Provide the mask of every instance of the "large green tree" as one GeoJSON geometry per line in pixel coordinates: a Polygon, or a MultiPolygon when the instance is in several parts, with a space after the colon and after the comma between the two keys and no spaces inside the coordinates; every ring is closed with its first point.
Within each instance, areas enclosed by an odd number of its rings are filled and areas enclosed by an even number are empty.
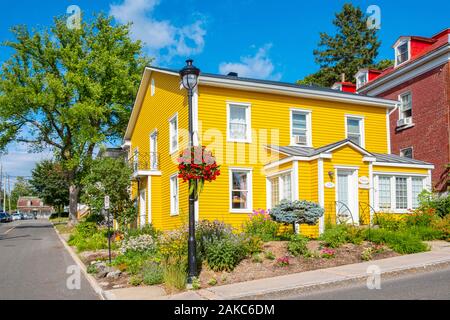
{"type": "Polygon", "coordinates": [[[28,180],[23,177],[17,177],[13,188],[10,195],[11,201],[11,210],[16,210],[17,208],[17,202],[19,198],[20,197],[29,196],[33,196],[35,193],[32,187],[28,181],[28,180]]]}
{"type": "Polygon", "coordinates": [[[80,181],[92,158],[94,151],[99,144],[121,138],[124,132],[143,70],[151,61],[142,55],[142,43],[130,40],[130,30],[128,25],[115,25],[111,18],[99,14],[90,22],[83,21],[80,28],[68,28],[65,17],[55,18],[54,25],[47,29],[29,31],[23,26],[13,27],[12,32],[15,37],[15,41],[8,41],[4,44],[13,49],[13,54],[3,66],[0,81],[0,148],[4,149],[12,141],[27,143],[34,152],[47,147],[52,148],[58,161],[62,164],[69,184],[70,202],[70,217],[75,221],[80,188],[80,181]]]}
{"type": "Polygon", "coordinates": [[[29,182],[35,191],[35,194],[41,198],[45,203],[54,207],[58,213],[62,212],[65,206],[69,204],[69,183],[65,171],[60,163],[50,160],[44,160],[36,164],[35,168],[32,171],[32,177],[29,182]]]}
{"type": "Polygon", "coordinates": [[[320,40],[318,44],[318,49],[314,50],[315,61],[320,67],[319,71],[306,77],[297,83],[301,84],[316,85],[329,87],[341,79],[341,75],[345,73],[347,81],[354,82],[354,76],[360,68],[370,67],[379,68],[383,68],[386,64],[385,60],[380,66],[374,63],[381,43],[377,37],[377,29],[373,28],[369,29],[367,25],[367,15],[358,7],[356,7],[349,3],[346,3],[340,12],[336,13],[333,23],[336,28],[336,34],[332,36],[326,33],[320,33],[320,40]]]}

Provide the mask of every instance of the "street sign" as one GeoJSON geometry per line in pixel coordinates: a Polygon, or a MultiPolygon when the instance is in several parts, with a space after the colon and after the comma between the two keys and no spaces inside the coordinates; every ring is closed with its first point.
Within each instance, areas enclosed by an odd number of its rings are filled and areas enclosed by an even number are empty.
{"type": "Polygon", "coordinates": [[[107,211],[108,210],[110,209],[110,200],[109,196],[105,196],[104,201],[104,207],[107,211]]]}

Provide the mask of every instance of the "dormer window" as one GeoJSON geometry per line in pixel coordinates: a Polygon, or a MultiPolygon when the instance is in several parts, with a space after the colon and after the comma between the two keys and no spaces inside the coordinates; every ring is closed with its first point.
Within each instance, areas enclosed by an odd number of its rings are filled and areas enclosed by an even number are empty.
{"type": "Polygon", "coordinates": [[[360,70],[356,75],[356,83],[357,89],[358,89],[365,85],[368,81],[368,72],[365,70],[360,70]]]}
{"type": "Polygon", "coordinates": [[[406,41],[399,42],[399,43],[395,48],[395,62],[396,66],[398,66],[405,62],[409,60],[410,56],[409,44],[409,40],[404,40],[406,41]]]}

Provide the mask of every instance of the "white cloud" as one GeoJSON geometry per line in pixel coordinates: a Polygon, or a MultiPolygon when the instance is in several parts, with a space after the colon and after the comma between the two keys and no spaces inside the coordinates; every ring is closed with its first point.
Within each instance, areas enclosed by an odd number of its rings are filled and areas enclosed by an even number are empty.
{"type": "Polygon", "coordinates": [[[205,21],[201,18],[191,24],[183,26],[176,26],[167,20],[156,20],[153,16],[155,7],[159,6],[160,0],[125,0],[123,3],[110,5],[110,14],[120,23],[124,24],[132,22],[131,32],[134,39],[142,40],[150,53],[163,60],[169,60],[174,56],[187,56],[197,54],[203,51],[205,42],[204,38],[206,34],[205,25],[205,21]]]}
{"type": "Polygon", "coordinates": [[[245,56],[240,58],[240,62],[224,62],[219,65],[219,72],[222,74],[227,74],[230,72],[237,72],[240,77],[245,77],[262,79],[279,80],[281,79],[281,73],[274,73],[275,68],[271,60],[268,55],[269,51],[273,44],[267,44],[258,49],[258,50],[254,56],[245,56]]]}

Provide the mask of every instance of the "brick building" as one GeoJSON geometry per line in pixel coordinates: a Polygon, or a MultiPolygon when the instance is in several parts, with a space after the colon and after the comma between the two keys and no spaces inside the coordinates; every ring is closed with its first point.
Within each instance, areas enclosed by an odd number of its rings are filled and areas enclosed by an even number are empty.
{"type": "Polygon", "coordinates": [[[448,170],[447,166],[450,162],[450,58],[450,29],[446,29],[429,38],[416,36],[401,36],[393,46],[395,61],[395,65],[382,71],[367,69],[362,69],[355,75],[357,92],[361,94],[395,100],[400,100],[397,108],[389,114],[391,142],[391,153],[417,159],[435,164],[435,168],[432,175],[433,185],[437,191],[446,191],[448,186],[448,170]]]}
{"type": "Polygon", "coordinates": [[[21,213],[31,213],[38,216],[39,217],[47,217],[51,215],[54,211],[52,207],[44,204],[44,202],[40,199],[36,197],[19,197],[17,204],[17,210],[21,213]]]}

